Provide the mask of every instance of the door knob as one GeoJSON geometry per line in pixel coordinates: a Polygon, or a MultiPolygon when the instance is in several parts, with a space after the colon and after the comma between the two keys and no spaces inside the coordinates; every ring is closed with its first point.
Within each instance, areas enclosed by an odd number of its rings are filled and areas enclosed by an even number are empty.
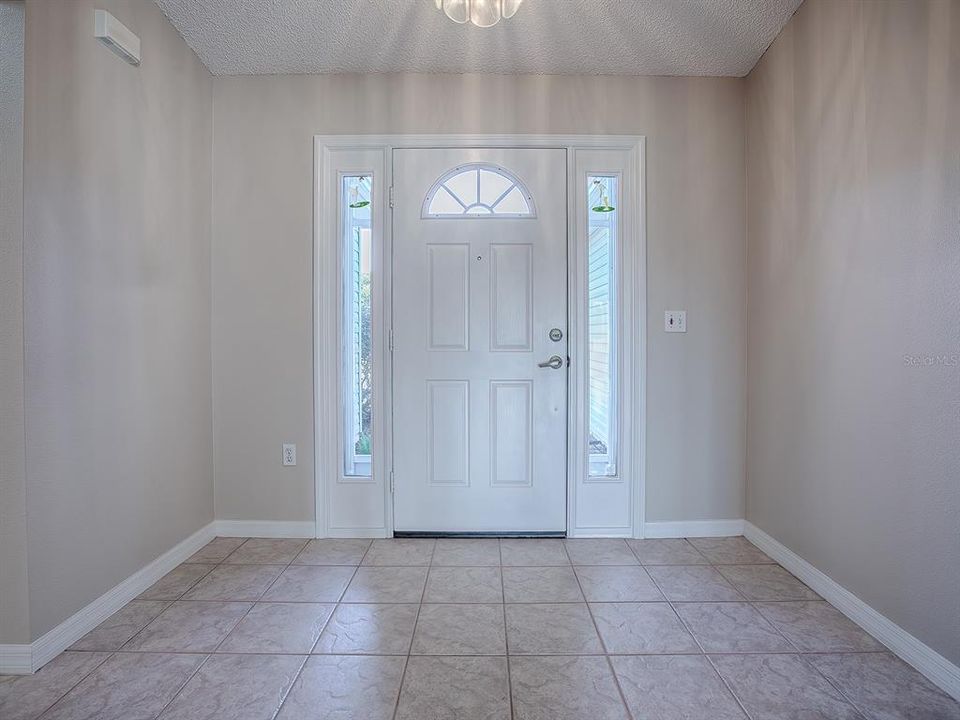
{"type": "Polygon", "coordinates": [[[555,370],[563,367],[564,362],[562,358],[558,355],[554,355],[548,360],[537,364],[539,368],[550,368],[555,370]]]}

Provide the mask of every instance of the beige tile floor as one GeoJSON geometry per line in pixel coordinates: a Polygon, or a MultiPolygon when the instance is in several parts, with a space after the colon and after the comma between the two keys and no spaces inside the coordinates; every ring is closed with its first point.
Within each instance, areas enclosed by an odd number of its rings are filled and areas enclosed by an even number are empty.
{"type": "Polygon", "coordinates": [[[672,540],[280,540],[218,538],[34,675],[0,681],[1,720],[149,719],[300,720],[609,720],[792,720],[958,720],[960,706],[896,657],[743,538],[672,540]]]}

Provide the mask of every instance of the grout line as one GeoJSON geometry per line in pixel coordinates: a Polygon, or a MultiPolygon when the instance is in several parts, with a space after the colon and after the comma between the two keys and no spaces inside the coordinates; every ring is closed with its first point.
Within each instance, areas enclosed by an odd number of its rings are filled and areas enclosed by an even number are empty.
{"type": "MultiPolygon", "coordinates": [[[[163,602],[171,605],[175,603],[188,604],[254,602],[276,604],[325,604],[364,605],[374,604],[389,605],[405,605],[418,604],[415,600],[405,601],[371,601],[305,600],[228,600],[191,599],[183,600],[144,601],[148,602],[163,602]]],[[[787,600],[750,600],[746,599],[726,600],[708,599],[704,600],[671,600],[675,605],[696,604],[742,604],[755,602],[785,604],[800,602],[827,602],[821,601],[787,600]]],[[[593,600],[588,601],[595,605],[626,603],[645,604],[663,603],[667,600],[659,598],[643,600],[593,600]]],[[[510,605],[555,604],[565,605],[582,604],[582,601],[562,600],[550,600],[520,601],[514,600],[506,603],[510,605]]],[[[494,601],[458,602],[446,601],[434,601],[424,604],[467,605],[501,604],[494,601]]],[[[844,650],[836,652],[851,653],[876,652],[889,652],[889,649],[873,651],[844,650]]],[[[492,566],[464,567],[456,569],[492,569],[492,566]]],[[[79,650],[71,647],[64,650],[75,652],[93,652],[98,650],[79,650]]],[[[820,653],[833,651],[816,650],[804,652],[820,653]]],[[[556,569],[552,567],[536,568],[531,567],[528,569],[556,569]]],[[[398,569],[406,566],[382,566],[398,569]]],[[[577,566],[581,568],[610,566],[577,566]]],[[[112,650],[99,650],[102,652],[112,652],[112,650]]]]}
{"type": "MultiPolygon", "coordinates": [[[[243,602],[250,602],[250,606],[247,611],[231,628],[215,647],[211,654],[216,653],[226,640],[236,629],[256,606],[260,600],[273,586],[288,567],[292,564],[292,560],[287,562],[276,576],[258,596],[252,601],[247,600],[243,602]]],[[[226,563],[226,557],[222,564],[227,565],[243,565],[239,563],[226,563]]],[[[264,563],[259,565],[269,565],[273,566],[280,565],[283,563],[264,563]]],[[[306,544],[306,542],[294,555],[294,559],[306,544]]],[[[237,548],[234,552],[247,543],[249,538],[237,548]]],[[[213,602],[221,602],[219,601],[210,601],[213,602]]]]}
{"type": "Polygon", "coordinates": [[[802,652],[797,645],[786,636],[775,623],[765,616],[759,607],[757,607],[757,602],[764,602],[762,601],[748,601],[748,605],[765,621],[774,629],[793,650],[796,654],[802,654],[802,652]]]}
{"type": "MultiPolygon", "coordinates": [[[[116,654],[116,651],[106,653],[107,656],[100,662],[96,664],[86,673],[79,678],[76,683],[71,685],[51,703],[45,707],[36,717],[39,718],[48,712],[104,664],[116,654]]],[[[73,652],[96,652],[94,651],[70,651],[73,652]]],[[[35,674],[22,677],[33,677],[35,674]]],[[[42,667],[37,673],[41,672],[43,669],[42,667]]]]}
{"type": "MultiPolygon", "coordinates": [[[[276,582],[285,570],[291,565],[292,561],[306,545],[306,540],[298,551],[294,553],[293,557],[259,595],[256,600],[252,601],[248,609],[221,639],[216,646],[198,666],[190,676],[178,689],[164,706],[156,717],[163,713],[180,695],[192,679],[199,673],[202,668],[217,651],[256,606],[260,598],[262,598],[276,582]]],[[[248,537],[218,565],[225,564],[225,560],[231,556],[248,542],[248,537]]],[[[298,669],[295,678],[299,676],[306,661],[306,657],[298,669]]],[[[268,565],[279,565],[282,563],[271,563],[268,565]]]]}
{"type": "MultiPolygon", "coordinates": [[[[244,538],[242,542],[221,559],[216,561],[211,560],[192,563],[185,562],[180,564],[201,564],[210,566],[206,573],[196,579],[173,600],[145,600],[152,602],[166,602],[167,604],[165,608],[129,638],[121,644],[120,648],[110,651],[99,651],[71,650],[68,648],[63,652],[98,654],[102,653],[107,656],[100,662],[95,665],[87,672],[80,677],[76,682],[72,684],[50,704],[43,709],[37,717],[46,714],[56,705],[81,684],[85,680],[115,656],[120,653],[131,654],[134,652],[148,652],[146,651],[124,651],[123,648],[138,635],[142,632],[191,590],[196,585],[210,574],[238,549],[247,542],[248,538],[244,538]]],[[[205,663],[209,657],[211,653],[195,653],[181,652],[175,654],[201,654],[206,656],[197,668],[186,681],[184,685],[194,676],[205,663]]],[[[173,696],[170,702],[177,697],[184,687],[181,686],[173,696]]],[[[140,600],[139,596],[129,602],[140,600]]]]}
{"type": "Polygon", "coordinates": [[[714,662],[712,657],[708,654],[704,652],[704,656],[708,663],[727,691],[732,696],[747,718],[753,719],[755,717],[747,709],[743,702],[733,690],[728,681],[722,675],[714,662]]]}
{"type": "MultiPolygon", "coordinates": [[[[352,574],[338,595],[337,599],[333,601],[333,607],[329,615],[323,624],[315,640],[307,654],[308,658],[313,655],[324,631],[325,631],[335,616],[337,611],[342,604],[342,599],[357,573],[360,567],[360,564],[371,546],[372,542],[368,546],[357,565],[355,566],[352,574]]],[[[300,601],[304,603],[309,601],[300,601]]]]}
{"type": "MultiPolygon", "coordinates": [[[[260,601],[276,583],[286,570],[292,565],[293,561],[306,546],[306,542],[305,542],[296,553],[294,553],[293,557],[290,561],[283,565],[283,567],[276,577],[271,581],[267,587],[258,597],[254,602],[255,603],[260,601]]],[[[280,565],[283,563],[264,563],[264,565],[280,565]]],[[[241,565],[238,562],[237,565],[241,565]]]]}
{"type": "MultiPolygon", "coordinates": [[[[753,600],[745,597],[741,600],[716,601],[712,600],[678,601],[669,599],[657,581],[642,562],[634,549],[627,543],[632,555],[637,558],[638,565],[573,565],[565,543],[562,545],[568,565],[523,565],[506,567],[543,568],[571,567],[602,649],[602,654],[592,653],[554,653],[548,654],[567,657],[588,656],[605,657],[625,708],[631,713],[611,658],[625,656],[658,656],[697,653],[610,653],[600,633],[596,619],[592,611],[592,604],[587,602],[580,578],[576,571],[577,567],[641,567],[663,596],[663,600],[633,601],[641,604],[658,602],[667,604],[693,639],[701,655],[706,657],[712,669],[720,678],[724,686],[748,717],[752,717],[729,684],[720,673],[711,655],[796,655],[838,692],[840,697],[852,707],[859,716],[863,716],[863,711],[837,684],[821,672],[812,662],[809,656],[816,654],[835,654],[828,651],[818,651],[804,652],[793,642],[757,607],[758,603],[822,602],[833,607],[831,603],[823,599],[796,598],[777,600],[753,600]],[[689,602],[720,605],[736,602],[746,604],[757,612],[786,642],[793,651],[772,653],[752,651],[748,652],[726,652],[708,653],[676,609],[689,602]]],[[[165,705],[161,713],[182,694],[183,690],[202,669],[212,656],[217,653],[227,639],[276,583],[286,570],[293,565],[315,567],[353,567],[353,572],[335,601],[320,604],[333,605],[333,609],[328,616],[310,651],[305,655],[301,653],[258,652],[250,653],[229,653],[237,655],[264,655],[303,656],[304,659],[293,678],[277,709],[279,713],[315,650],[320,638],[339,608],[345,605],[410,605],[414,603],[381,603],[377,602],[345,603],[343,599],[376,541],[370,541],[357,564],[333,565],[305,565],[296,561],[310,542],[306,542],[288,563],[230,563],[226,561],[251,539],[247,538],[219,561],[205,561],[198,563],[211,566],[204,574],[195,579],[173,600],[153,600],[137,597],[132,601],[162,602],[167,604],[162,611],[116,650],[104,652],[106,657],[74,683],[42,712],[46,714],[104,664],[119,654],[133,654],[153,651],[125,649],[127,645],[176,603],[214,603],[241,602],[232,600],[182,600],[186,595],[219,567],[283,566],[280,572],[254,600],[244,600],[251,605],[240,619],[236,622],[211,652],[176,651],[172,654],[204,655],[201,662],[165,705]]],[[[511,666],[507,621],[502,541],[498,539],[498,565],[439,566],[435,564],[438,542],[434,540],[427,566],[377,566],[382,567],[426,567],[427,571],[418,606],[412,636],[405,655],[380,653],[336,653],[340,655],[360,657],[405,657],[393,713],[395,719],[399,710],[399,703],[417,629],[431,573],[433,567],[484,568],[497,567],[500,574],[501,594],[501,605],[503,614],[506,664],[511,719],[514,715],[511,666]]],[[[710,567],[716,569],[718,565],[780,566],[776,563],[720,563],[708,562],[707,566],[699,565],[690,567],[710,567]]],[[[843,651],[843,654],[874,654],[887,652],[885,647],[878,650],[843,651]]],[[[545,604],[580,604],[581,601],[564,603],[551,601],[536,603],[508,603],[518,605],[545,604]]],[[[499,657],[499,655],[460,654],[443,657],[499,657]]],[[[72,653],[97,653],[101,651],[74,650],[66,649],[72,653]]],[[[479,603],[442,603],[469,606],[479,603]]],[[[290,601],[304,604],[319,604],[311,601],[290,601]]],[[[595,603],[599,605],[625,601],[606,601],[595,603]]],[[[678,565],[661,565],[656,567],[676,567],[678,565]]],[[[526,657],[537,657],[533,654],[526,657]]]]}
{"type": "Polygon", "coordinates": [[[502,545],[500,539],[498,539],[498,554],[499,562],[498,571],[500,576],[501,584],[502,614],[503,614],[506,664],[508,687],[508,697],[510,712],[510,718],[513,720],[515,716],[512,686],[512,680],[509,645],[509,639],[507,627],[506,608],[505,589],[503,573],[502,554],[502,545]]]}
{"type": "MultiPolygon", "coordinates": [[[[115,652],[120,652],[140,634],[142,633],[168,611],[172,607],[179,602],[199,583],[224,564],[225,560],[229,557],[247,542],[250,538],[244,538],[242,542],[218,561],[210,561],[202,563],[192,563],[195,564],[209,564],[214,565],[200,578],[199,578],[174,600],[169,602],[166,608],[153,618],[123,643],[115,652]]],[[[209,602],[226,602],[224,601],[206,601],[209,602]]],[[[215,537],[210,542],[214,541],[219,538],[215,537]]]]}
{"type": "MultiPolygon", "coordinates": [[[[667,599],[667,603],[679,621],[700,649],[702,658],[704,657],[727,691],[741,709],[747,718],[753,718],[741,700],[732,689],[727,681],[718,670],[714,662],[706,652],[699,640],[688,625],[679,614],[671,601],[667,599]]],[[[663,594],[663,591],[656,579],[652,578],[655,584],[663,594]]],[[[665,592],[664,597],[666,598],[665,592]]]]}
{"type": "MultiPolygon", "coordinates": [[[[824,674],[809,658],[809,655],[824,653],[803,653],[798,650],[797,656],[800,660],[811,668],[815,673],[823,678],[830,686],[834,688],[847,703],[850,704],[860,716],[866,718],[866,712],[861,710],[860,706],[835,682],[824,674]]],[[[789,639],[784,636],[791,645],[796,647],[789,639]]],[[[834,653],[825,653],[829,655],[834,653]]]]}
{"type": "Polygon", "coordinates": [[[163,706],[159,712],[153,717],[157,718],[176,700],[183,691],[187,684],[199,673],[201,669],[212,656],[212,653],[205,656],[195,669],[163,706]]]}
{"type": "Polygon", "coordinates": [[[275,711],[271,716],[270,720],[274,720],[280,713],[287,699],[293,691],[295,684],[299,679],[311,656],[310,654],[306,654],[297,671],[293,676],[287,690],[283,695],[280,702],[275,711]]]}
{"type": "MultiPolygon", "coordinates": [[[[841,697],[851,705],[857,713],[863,716],[859,707],[844,693],[842,689],[825,676],[806,656],[813,653],[804,653],[773,622],[768,619],[755,604],[759,602],[799,602],[804,601],[809,602],[826,601],[821,598],[819,600],[801,599],[771,600],[756,600],[749,598],[738,588],[717,568],[726,566],[737,565],[741,566],[745,565],[754,566],[759,565],[766,566],[773,565],[782,569],[792,577],[796,577],[775,561],[765,562],[714,562],[707,558],[708,562],[743,596],[747,604],[761,616],[784,640],[796,652],[790,653],[712,653],[716,655],[741,654],[785,654],[796,655],[800,661],[805,663],[837,690],[841,697]]],[[[724,683],[746,713],[746,709],[720,673],[709,654],[704,654],[724,683]]],[[[693,637],[699,646],[699,641],[688,626],[688,631],[693,637]]],[[[675,608],[671,602],[674,612],[680,617],[675,608]]],[[[681,616],[680,621],[687,627],[681,616]]],[[[699,552],[699,548],[693,547],[699,552]]]]}
{"type": "MultiPolygon", "coordinates": [[[[590,604],[586,599],[586,595],[583,589],[581,581],[576,571],[576,566],[572,566],[572,571],[590,618],[596,634],[601,646],[605,660],[610,671],[619,695],[622,705],[626,711],[629,718],[633,720],[634,716],[627,701],[618,677],[609,656],[609,652],[600,632],[590,604]]],[[[563,546],[565,552],[572,565],[572,561],[566,549],[566,542],[563,546]]],[[[628,567],[636,567],[632,565],[628,567]]]]}
{"type": "MultiPolygon", "coordinates": [[[[243,538],[241,542],[234,548],[229,552],[220,560],[215,564],[220,565],[226,563],[226,560],[230,557],[236,552],[252,538],[243,538]]],[[[217,538],[213,538],[216,540],[217,538]]]]}
{"type": "MultiPolygon", "coordinates": [[[[284,706],[286,701],[292,693],[296,684],[299,680],[323,634],[329,624],[333,619],[341,603],[342,598],[353,579],[356,575],[362,563],[373,544],[371,539],[355,567],[350,579],[345,585],[339,596],[338,600],[333,604],[333,608],[317,636],[317,639],[306,656],[298,671],[292,679],[288,690],[282,699],[271,719],[278,717],[284,706]]],[[[311,541],[310,540],[293,559],[295,561],[311,541]]]]}
{"type": "MultiPolygon", "coordinates": [[[[686,651],[607,652],[610,657],[657,657],[681,655],[694,656],[705,654],[715,656],[788,655],[801,655],[807,657],[819,655],[893,655],[888,651],[830,652],[823,651],[800,653],[789,650],[783,650],[774,652],[753,650],[749,651],[715,651],[704,653],[699,650],[686,651]]],[[[209,651],[155,651],[120,650],[116,651],[65,651],[74,654],[89,654],[128,655],[151,654],[174,655],[210,655],[209,651]]],[[[334,653],[310,653],[311,656],[324,657],[342,656],[359,657],[405,657],[406,653],[347,651],[339,651],[334,653]]],[[[513,653],[511,657],[552,657],[605,656],[603,652],[551,652],[547,653],[513,653]]],[[[220,656],[242,655],[267,656],[302,656],[307,653],[300,651],[230,651],[216,654],[220,656]]],[[[469,653],[460,652],[447,654],[411,654],[412,657],[504,657],[504,653],[469,653]]]]}
{"type": "Polygon", "coordinates": [[[635,717],[631,708],[627,701],[618,676],[612,662],[611,656],[609,654],[604,656],[613,678],[621,700],[627,712],[628,716],[631,720],[635,717]]]}
{"type": "Polygon", "coordinates": [[[625,540],[628,549],[631,553],[636,559],[638,564],[642,567],[645,566],[641,559],[639,555],[629,541],[625,540]]]}
{"type": "MultiPolygon", "coordinates": [[[[175,602],[179,600],[197,584],[206,577],[217,567],[217,563],[181,563],[181,565],[187,564],[206,565],[210,566],[204,573],[196,578],[178,595],[172,598],[146,598],[142,597],[143,593],[129,602],[138,601],[154,601],[175,602]]],[[[177,566],[166,575],[168,575],[181,566],[177,566]]],[[[144,593],[148,592],[150,588],[144,591],[144,593]]],[[[164,578],[161,578],[158,583],[164,578]]]]}
{"type": "Polygon", "coordinates": [[[430,574],[430,570],[436,550],[437,541],[433,538],[433,545],[431,549],[430,561],[421,593],[420,603],[417,608],[417,615],[415,619],[413,632],[409,643],[403,670],[401,674],[394,711],[391,717],[395,720],[399,710],[399,706],[406,674],[409,664],[412,651],[412,646],[416,636],[416,633],[427,587],[429,582],[430,574]]]}

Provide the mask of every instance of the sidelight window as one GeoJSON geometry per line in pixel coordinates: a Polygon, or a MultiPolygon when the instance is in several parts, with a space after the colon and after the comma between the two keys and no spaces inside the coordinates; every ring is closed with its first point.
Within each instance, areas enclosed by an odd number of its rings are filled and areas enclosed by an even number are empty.
{"type": "Polygon", "coordinates": [[[617,176],[588,176],[587,196],[588,208],[588,387],[588,438],[589,476],[594,477],[617,477],[618,426],[617,387],[618,373],[617,360],[618,344],[616,319],[617,315],[617,263],[619,236],[618,190],[619,180],[617,176]]]}
{"type": "Polygon", "coordinates": [[[371,303],[372,199],[373,182],[371,176],[343,176],[341,189],[343,281],[343,366],[345,376],[343,384],[343,436],[344,475],[348,477],[370,477],[372,452],[372,354],[371,303]]]}

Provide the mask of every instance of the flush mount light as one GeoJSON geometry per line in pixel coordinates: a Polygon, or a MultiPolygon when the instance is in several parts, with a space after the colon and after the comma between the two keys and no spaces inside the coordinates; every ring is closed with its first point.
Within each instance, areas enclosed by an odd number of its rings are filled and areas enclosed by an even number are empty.
{"type": "Polygon", "coordinates": [[[490,27],[497,24],[501,18],[509,19],[515,15],[523,0],[435,0],[437,8],[442,10],[452,21],[462,24],[469,22],[479,27],[490,27]]]}

